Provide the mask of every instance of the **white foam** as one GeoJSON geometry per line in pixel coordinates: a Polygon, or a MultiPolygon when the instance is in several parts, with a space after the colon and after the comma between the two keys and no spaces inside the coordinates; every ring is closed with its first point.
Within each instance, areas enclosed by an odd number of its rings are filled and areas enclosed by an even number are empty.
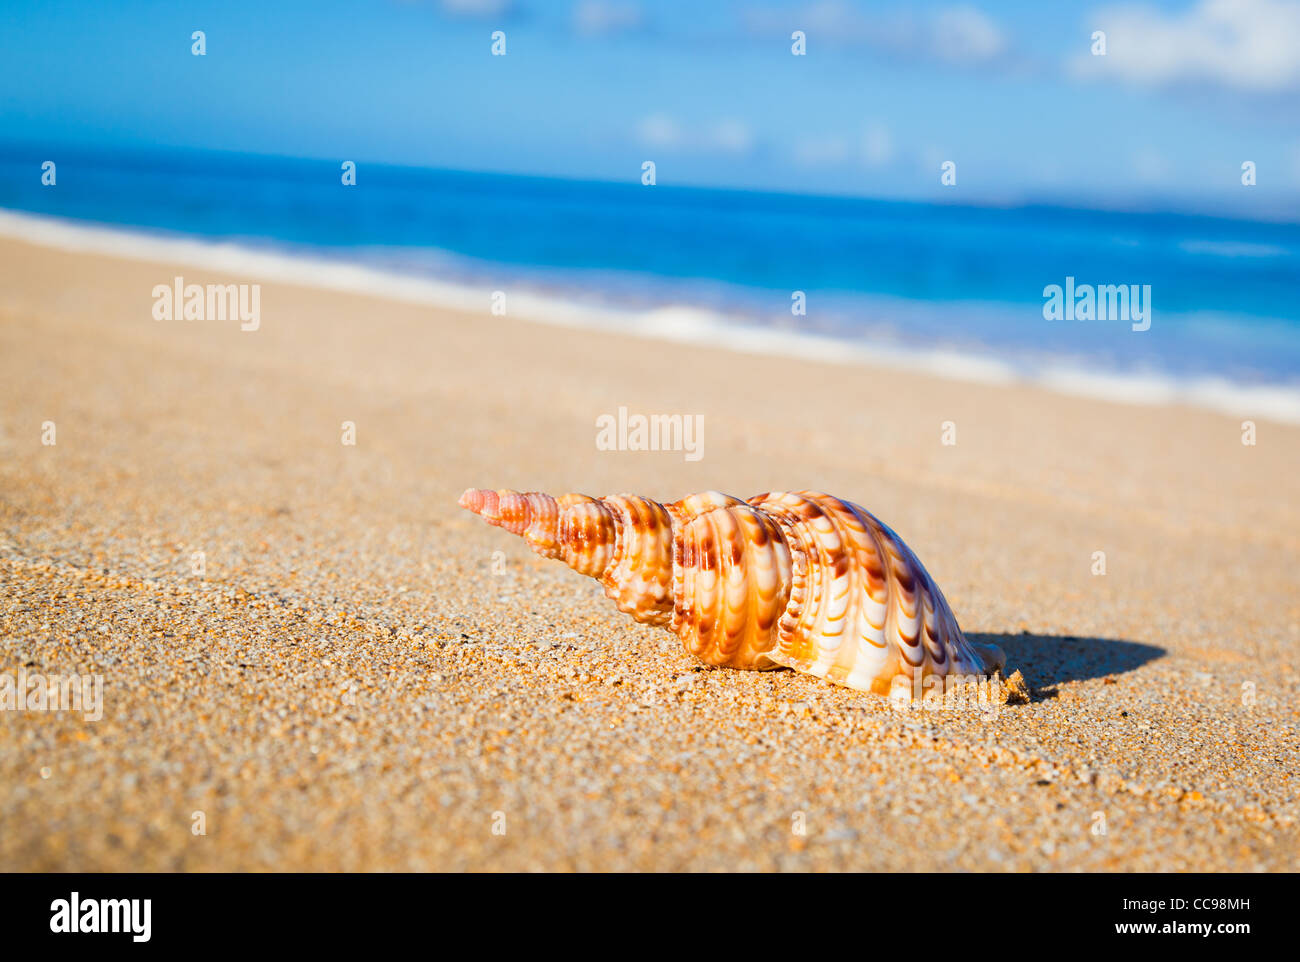
{"type": "MultiPolygon", "coordinates": [[[[830,363],[905,368],[952,380],[985,384],[1031,383],[1059,393],[1141,405],[1185,404],[1236,416],[1300,424],[1300,389],[1284,385],[1249,385],[1218,377],[1178,377],[1153,371],[1136,374],[1109,372],[1061,362],[1048,362],[1028,371],[1000,359],[940,348],[920,349],[858,339],[837,338],[748,324],[715,311],[682,305],[637,310],[588,304],[534,292],[519,292],[509,298],[509,316],[557,326],[587,328],[656,339],[830,363]]],[[[59,250],[181,265],[260,279],[470,312],[488,310],[492,290],[442,280],[410,276],[359,264],[251,248],[232,243],[166,236],[0,210],[0,235],[59,250]]]]}
{"type": "Polygon", "coordinates": [[[1206,254],[1223,257],[1239,257],[1270,258],[1288,256],[1288,249],[1277,245],[1230,241],[1188,240],[1180,243],[1179,248],[1190,253],[1206,254]]]}

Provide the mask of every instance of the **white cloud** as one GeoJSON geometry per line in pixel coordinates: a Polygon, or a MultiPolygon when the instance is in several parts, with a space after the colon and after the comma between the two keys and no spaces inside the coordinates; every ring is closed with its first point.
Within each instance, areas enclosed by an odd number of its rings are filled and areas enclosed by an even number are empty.
{"type": "Polygon", "coordinates": [[[644,14],[639,4],[628,0],[583,0],[574,8],[574,24],[577,32],[585,36],[600,36],[640,29],[644,24],[644,14]]]}
{"type": "Polygon", "coordinates": [[[707,136],[706,144],[724,152],[741,154],[750,152],[754,144],[754,135],[751,129],[745,124],[737,120],[729,119],[717,125],[707,136]]]}
{"type": "Polygon", "coordinates": [[[835,166],[845,163],[849,159],[850,151],[848,142],[845,138],[837,136],[827,137],[809,137],[803,136],[796,141],[792,159],[798,166],[812,168],[835,166]]]}
{"type": "Polygon", "coordinates": [[[637,138],[643,145],[659,148],[674,148],[684,141],[684,133],[680,125],[672,118],[665,114],[660,113],[646,117],[637,124],[636,132],[637,138]]]}
{"type": "Polygon", "coordinates": [[[781,26],[792,23],[810,35],[847,40],[855,39],[864,33],[867,21],[859,11],[843,0],[823,0],[805,6],[791,16],[781,12],[772,11],[760,16],[764,19],[778,21],[781,26]]]}
{"type": "Polygon", "coordinates": [[[1156,86],[1189,81],[1209,81],[1244,90],[1263,91],[1288,89],[1300,83],[1300,3],[1293,0],[1202,0],[1193,7],[1178,13],[1167,13],[1140,6],[1127,5],[1105,8],[1090,15],[1089,27],[1106,32],[1106,56],[1082,53],[1070,64],[1073,74],[1086,77],[1114,77],[1131,83],[1156,86]]]}
{"type": "Polygon", "coordinates": [[[979,63],[995,59],[1005,52],[1007,45],[1006,38],[993,21],[980,11],[967,5],[940,10],[933,23],[931,41],[933,52],[939,59],[954,63],[979,63]]]}
{"type": "Polygon", "coordinates": [[[713,125],[687,128],[672,117],[663,113],[655,113],[644,118],[636,124],[635,137],[644,146],[659,149],[671,149],[734,154],[748,154],[755,146],[755,135],[750,126],[736,119],[726,119],[713,125]]]}
{"type": "Polygon", "coordinates": [[[996,60],[1007,52],[1009,45],[1006,35],[988,15],[967,4],[939,8],[920,18],[909,10],[867,13],[842,0],[819,0],[791,11],[771,10],[752,10],[745,17],[752,32],[767,34],[782,33],[787,36],[793,28],[805,31],[811,49],[818,45],[846,48],[862,47],[903,59],[934,61],[969,66],[996,60]]]}
{"type": "Polygon", "coordinates": [[[1164,182],[1168,180],[1171,172],[1171,167],[1167,158],[1158,151],[1150,147],[1145,147],[1136,153],[1132,160],[1133,171],[1140,180],[1150,183],[1164,182]]]}
{"type": "Polygon", "coordinates": [[[794,144],[790,157],[796,166],[807,168],[843,167],[855,162],[870,168],[886,166],[894,160],[896,152],[890,131],[882,123],[870,123],[857,140],[857,148],[855,152],[855,141],[849,136],[838,134],[822,136],[800,136],[794,144]]]}
{"type": "Polygon", "coordinates": [[[889,130],[879,123],[874,123],[869,126],[863,135],[861,144],[864,161],[870,166],[876,167],[888,164],[893,158],[894,152],[893,143],[889,130]]]}

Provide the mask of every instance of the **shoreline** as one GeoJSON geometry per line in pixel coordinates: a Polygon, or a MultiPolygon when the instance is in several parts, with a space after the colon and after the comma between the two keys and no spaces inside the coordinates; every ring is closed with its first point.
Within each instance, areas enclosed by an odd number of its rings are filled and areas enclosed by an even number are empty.
{"type": "MultiPolygon", "coordinates": [[[[712,310],[680,305],[637,310],[595,306],[526,290],[509,295],[509,315],[532,323],[726,350],[731,352],[860,367],[909,371],[960,383],[1034,387],[1060,395],[1148,407],[1187,406],[1226,415],[1291,425],[1300,424],[1300,388],[1279,384],[1245,385],[1221,376],[1178,376],[1155,372],[1141,374],[1107,371],[1062,361],[1043,361],[1031,372],[987,354],[962,353],[941,348],[926,349],[809,334],[747,324],[712,310]]],[[[134,229],[88,223],[0,208],[0,237],[70,253],[86,253],[181,266],[467,313],[487,312],[492,290],[356,264],[191,237],[172,237],[134,229]]]]}

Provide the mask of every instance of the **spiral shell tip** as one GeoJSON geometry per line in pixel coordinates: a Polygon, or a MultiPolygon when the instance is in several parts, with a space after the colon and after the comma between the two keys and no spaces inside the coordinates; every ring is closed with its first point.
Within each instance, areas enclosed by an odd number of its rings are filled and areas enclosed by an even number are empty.
{"type": "Polygon", "coordinates": [[[462,507],[480,516],[490,523],[495,523],[498,519],[498,500],[497,492],[489,489],[479,489],[469,488],[461,496],[458,503],[462,507]]]}

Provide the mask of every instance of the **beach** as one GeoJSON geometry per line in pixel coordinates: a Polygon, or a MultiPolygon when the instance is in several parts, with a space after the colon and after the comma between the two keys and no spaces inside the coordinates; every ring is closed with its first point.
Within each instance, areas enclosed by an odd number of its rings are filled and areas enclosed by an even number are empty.
{"type": "Polygon", "coordinates": [[[1177,405],[1124,404],[1016,383],[977,383],[868,363],[831,363],[535,322],[511,312],[449,308],[169,263],[0,240],[0,674],[102,675],[102,719],[74,711],[0,710],[0,863],[7,871],[420,870],[1295,871],[1300,843],[1300,678],[1294,665],[1299,640],[1300,426],[1177,405]],[[694,492],[826,491],[869,508],[907,541],[939,583],[968,636],[999,645],[1030,684],[1031,701],[990,712],[894,708],[886,699],[793,673],[704,669],[665,631],[632,623],[588,580],[456,506],[466,487],[678,497],[694,492]],[[257,329],[232,319],[156,320],[154,290],[180,276],[196,284],[261,284],[257,329]],[[701,418],[699,452],[600,449],[597,420],[621,410],[701,418]]]}

